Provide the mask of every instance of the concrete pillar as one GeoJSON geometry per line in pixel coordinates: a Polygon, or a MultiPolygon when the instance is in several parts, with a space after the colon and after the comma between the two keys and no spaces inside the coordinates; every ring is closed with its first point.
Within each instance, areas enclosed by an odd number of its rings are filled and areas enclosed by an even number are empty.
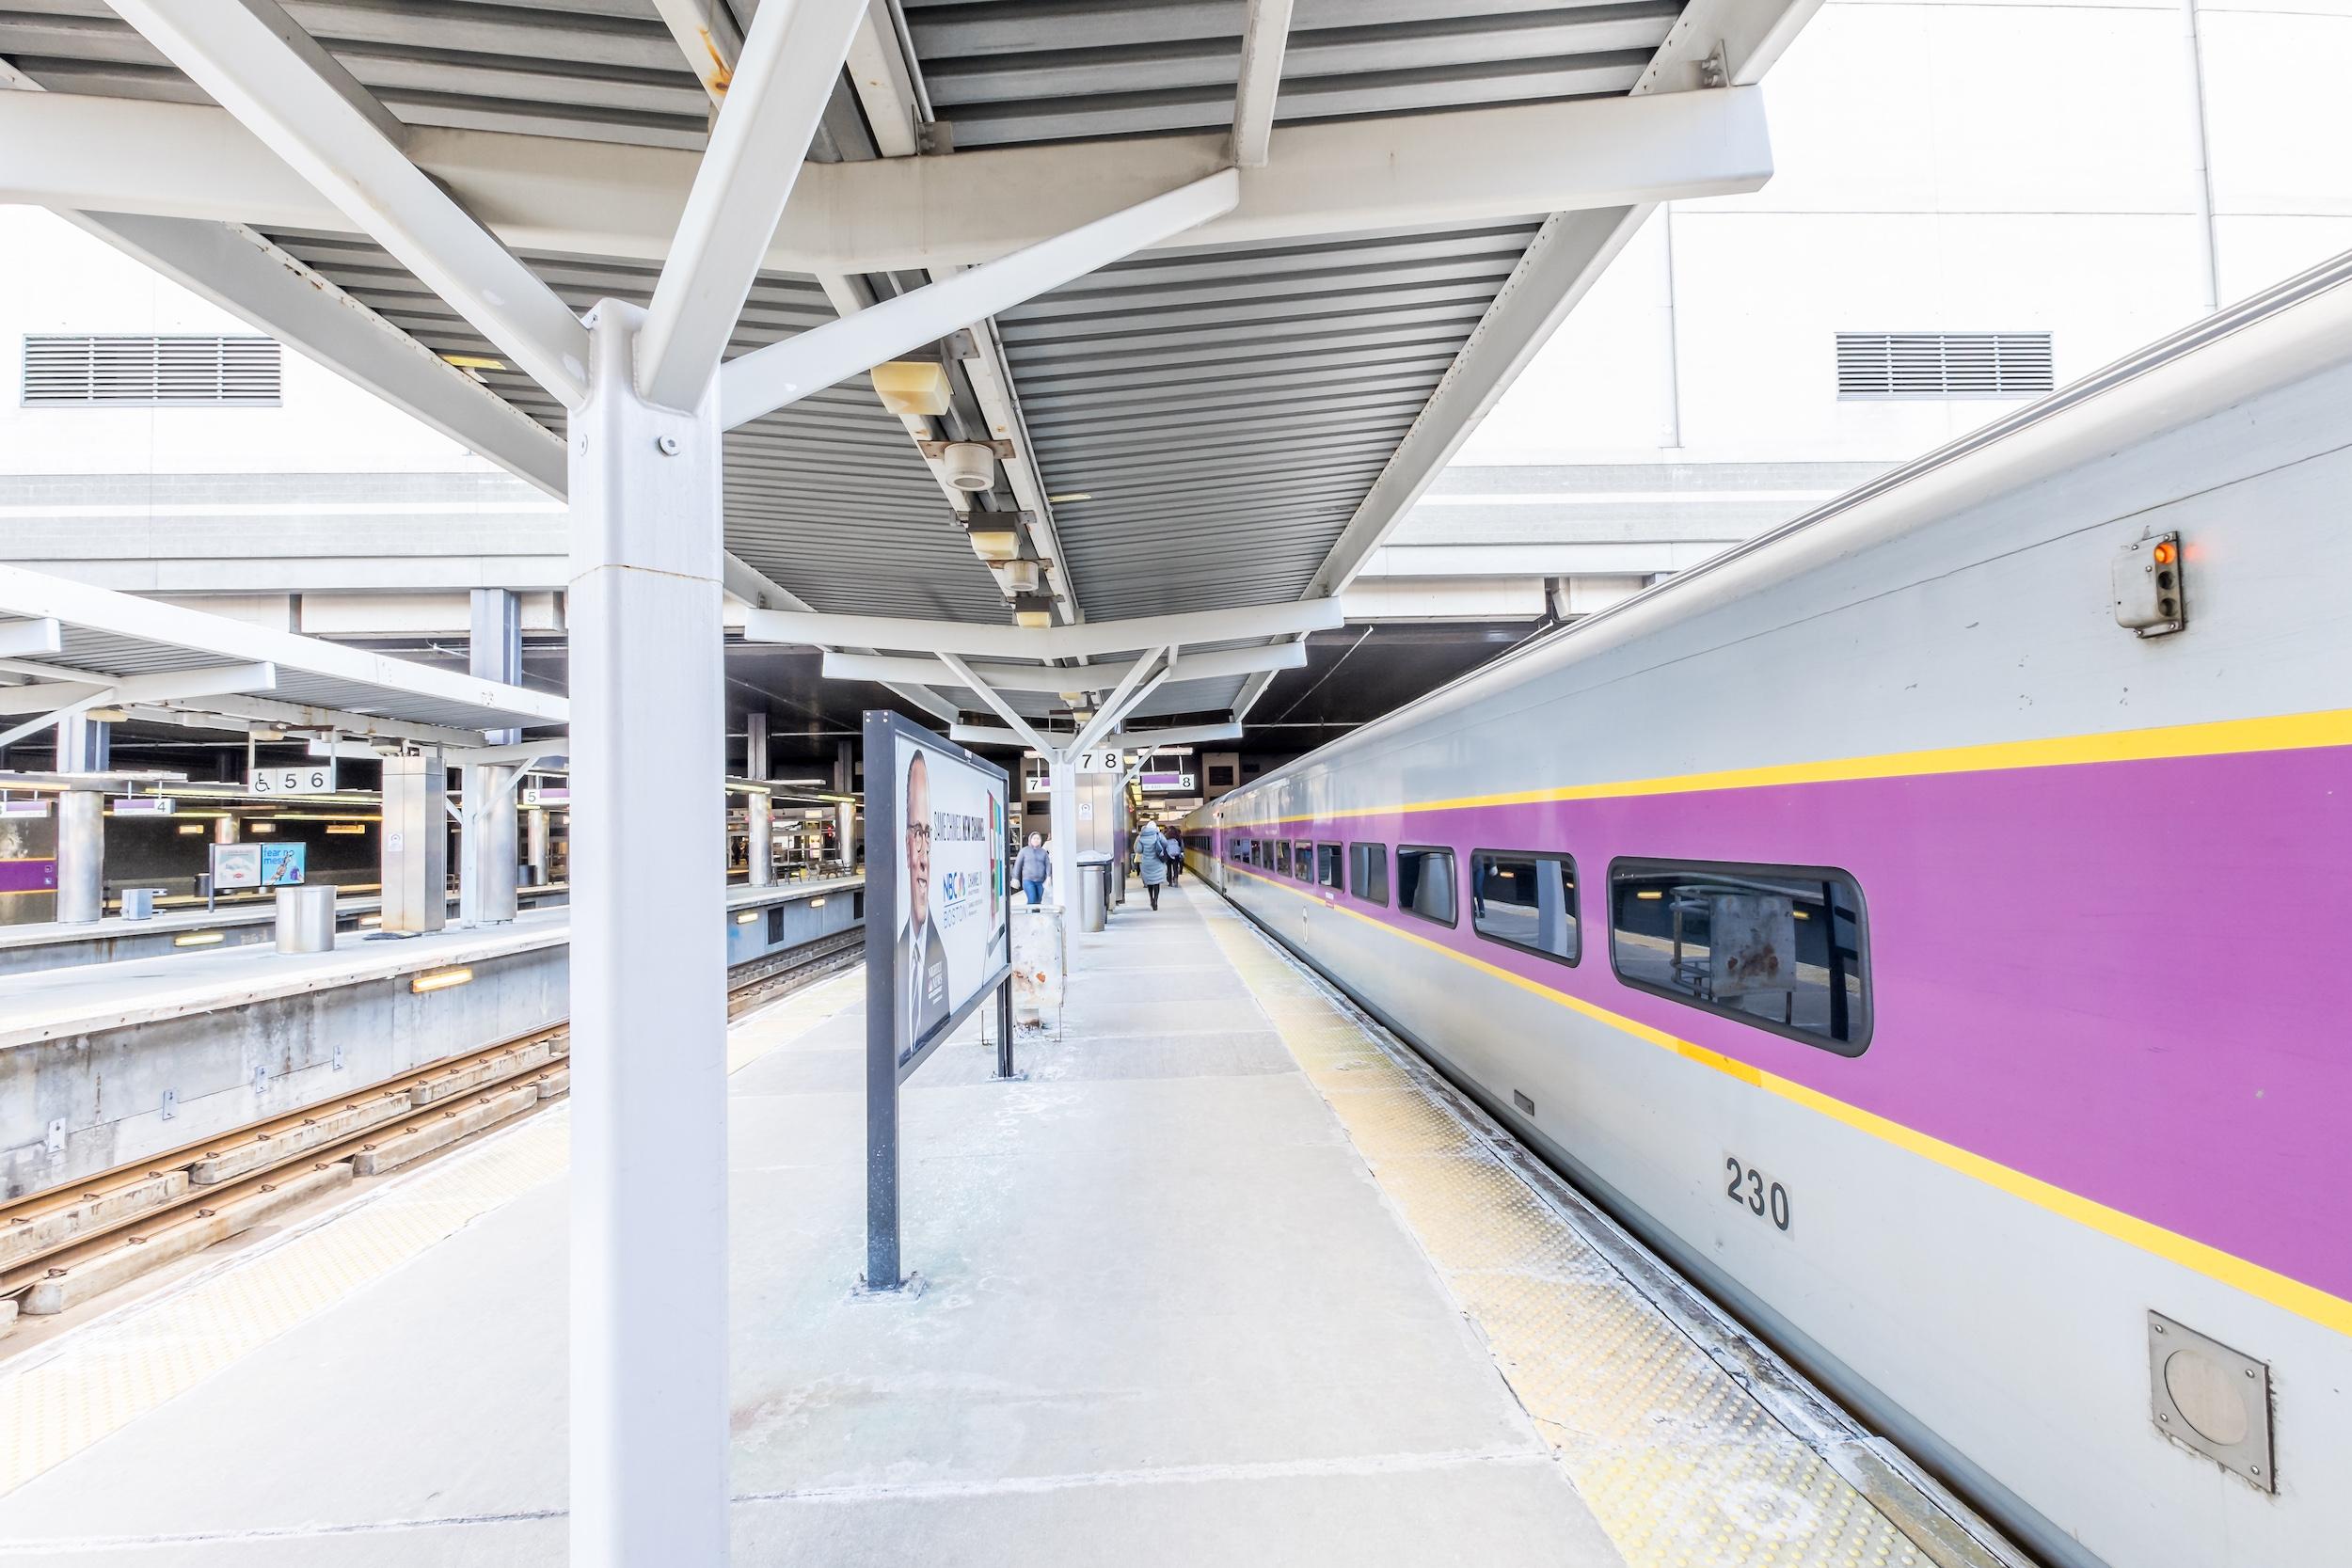
{"type": "MultiPolygon", "coordinates": [[[[106,795],[102,788],[62,791],[57,801],[57,883],[55,917],[61,923],[84,924],[98,921],[103,913],[104,809],[106,795]]],[[[65,773],[103,772],[110,764],[110,725],[74,716],[56,725],[56,769],[65,773]]]]}
{"type": "MultiPolygon", "coordinates": [[[[858,805],[852,800],[835,805],[836,846],[839,863],[845,873],[853,870],[857,860],[858,805]]],[[[833,794],[853,798],[860,794],[857,784],[855,745],[847,737],[837,741],[833,772],[833,794]]]]}
{"type": "Polygon", "coordinates": [[[544,808],[532,810],[526,814],[527,836],[525,854],[531,886],[544,886],[549,881],[548,868],[551,833],[551,813],[544,808]]]}
{"type": "MultiPolygon", "coordinates": [[[[771,796],[756,790],[746,797],[747,855],[750,886],[769,886],[774,881],[773,812],[771,796]]],[[[748,717],[745,778],[763,781],[771,777],[768,716],[755,712],[748,717]]]]}
{"type": "Polygon", "coordinates": [[[447,856],[446,765],[437,750],[421,753],[386,757],[382,763],[381,879],[381,929],[387,932],[415,934],[442,930],[447,922],[447,856]]]}
{"type": "Polygon", "coordinates": [[[60,792],[57,800],[57,887],[55,916],[60,923],[82,924],[98,921],[103,914],[104,837],[103,814],[106,797],[103,790],[75,788],[60,792]]]}
{"type": "Polygon", "coordinates": [[[721,435],[714,387],[691,413],[654,406],[637,397],[631,368],[643,309],[607,298],[591,310],[587,401],[569,415],[572,842],[571,960],[570,1554],[573,1564],[724,1563],[728,1550],[729,1408],[726,1323],[725,832],[721,435]]]}
{"type": "MultiPolygon", "coordinates": [[[[464,819],[460,826],[460,923],[469,927],[513,922],[517,913],[517,827],[512,767],[475,765],[463,769],[464,819]]],[[[512,589],[471,590],[469,671],[475,676],[512,685],[521,682],[520,600],[512,589]]],[[[520,731],[501,731],[487,736],[490,744],[510,744],[520,738],[520,731]]]]}
{"type": "Polygon", "coordinates": [[[234,814],[225,812],[222,816],[215,820],[211,842],[215,844],[230,845],[240,842],[240,820],[234,814]]]}

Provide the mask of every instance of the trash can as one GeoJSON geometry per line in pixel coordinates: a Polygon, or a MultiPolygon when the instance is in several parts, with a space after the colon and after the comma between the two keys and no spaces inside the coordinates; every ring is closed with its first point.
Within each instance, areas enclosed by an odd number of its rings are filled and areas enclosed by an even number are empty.
{"type": "Polygon", "coordinates": [[[282,953],[314,953],[333,950],[336,941],[336,889],[330,884],[278,888],[276,895],[276,948],[282,953]]]}
{"type": "Polygon", "coordinates": [[[124,920],[147,920],[153,916],[155,899],[163,890],[150,887],[133,887],[122,890],[120,912],[124,920]]]}
{"type": "Polygon", "coordinates": [[[1098,853],[1078,857],[1078,903],[1079,927],[1082,932],[1100,932],[1104,928],[1110,882],[1113,871],[1108,856],[1098,853]]]}

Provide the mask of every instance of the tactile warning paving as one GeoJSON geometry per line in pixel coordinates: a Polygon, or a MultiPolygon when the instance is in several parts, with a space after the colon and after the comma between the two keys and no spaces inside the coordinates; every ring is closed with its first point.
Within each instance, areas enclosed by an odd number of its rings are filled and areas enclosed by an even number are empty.
{"type": "Polygon", "coordinates": [[[1380,1037],[1283,958],[1236,914],[1203,899],[1205,920],[1311,1082],[1318,1088],[1487,1343],[1501,1370],[1630,1568],[1904,1568],[1936,1561],[1717,1364],[1541,1196],[1499,1158],[1456,1111],[1397,1060],[1380,1037]]]}

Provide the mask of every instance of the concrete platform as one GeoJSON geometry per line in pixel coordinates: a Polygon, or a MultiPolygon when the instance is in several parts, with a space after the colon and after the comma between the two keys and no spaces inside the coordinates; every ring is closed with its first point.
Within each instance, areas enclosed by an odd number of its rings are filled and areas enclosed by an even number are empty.
{"type": "MultiPolygon", "coordinates": [[[[1514,1172],[1444,1095],[1206,893],[1186,888],[1082,940],[1061,1039],[1023,1040],[1024,1082],[1000,1083],[972,1024],[910,1083],[905,1099],[907,1257],[922,1293],[862,1299],[862,974],[840,976],[739,1021],[730,1040],[736,1554],[740,1564],[1483,1564],[1919,1563],[1978,1560],[1908,1537],[1804,1435],[1781,1422],[1514,1172]]],[[[286,1232],[0,1370],[0,1558],[79,1564],[562,1563],[565,1538],[565,1120],[556,1113],[286,1232]]]]}
{"type": "MultiPolygon", "coordinates": [[[[91,923],[36,922],[0,927],[0,975],[50,968],[202,953],[212,947],[273,942],[276,915],[275,897],[243,896],[225,901],[214,910],[176,903],[141,921],[112,914],[91,923]],[[180,947],[175,938],[218,931],[219,943],[180,947]]],[[[382,897],[372,892],[338,895],[338,926],[355,931],[381,911],[382,897]]],[[[523,910],[556,907],[568,899],[567,883],[518,889],[518,901],[523,910]]],[[[449,903],[453,919],[458,903],[453,895],[449,903]]]]}

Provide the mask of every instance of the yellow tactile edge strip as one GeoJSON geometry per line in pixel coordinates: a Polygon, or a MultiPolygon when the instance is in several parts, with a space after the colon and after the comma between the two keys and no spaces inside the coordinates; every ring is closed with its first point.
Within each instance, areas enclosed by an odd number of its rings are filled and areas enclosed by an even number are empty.
{"type": "Polygon", "coordinates": [[[1697,1345],[1405,1064],[1382,1037],[1236,914],[1204,898],[1206,923],[1312,1085],[1320,1092],[1492,1351],[1499,1370],[1630,1568],[1872,1568],[1996,1561],[1947,1538],[1932,1545],[1913,1539],[1697,1345]]]}
{"type": "MultiPolygon", "coordinates": [[[[480,1146],[371,1189],[265,1245],[238,1254],[63,1336],[47,1349],[0,1371],[0,1497],[212,1377],[504,1204],[563,1175],[569,1156],[567,1106],[558,1105],[480,1146]]],[[[861,993],[862,968],[783,996],[734,1022],[728,1037],[729,1073],[805,1032],[861,993]]]]}

